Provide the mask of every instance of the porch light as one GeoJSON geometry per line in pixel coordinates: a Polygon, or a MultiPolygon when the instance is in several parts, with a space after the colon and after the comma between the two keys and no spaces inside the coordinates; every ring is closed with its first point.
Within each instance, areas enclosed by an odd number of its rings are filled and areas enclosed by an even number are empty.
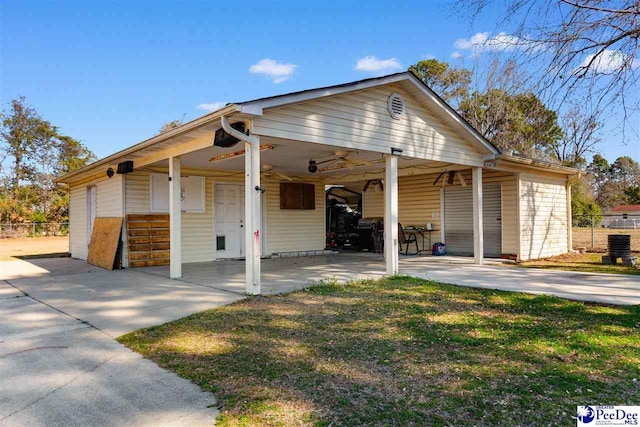
{"type": "Polygon", "coordinates": [[[318,168],[315,160],[309,160],[308,171],[311,173],[316,173],[318,170],[318,168]]]}

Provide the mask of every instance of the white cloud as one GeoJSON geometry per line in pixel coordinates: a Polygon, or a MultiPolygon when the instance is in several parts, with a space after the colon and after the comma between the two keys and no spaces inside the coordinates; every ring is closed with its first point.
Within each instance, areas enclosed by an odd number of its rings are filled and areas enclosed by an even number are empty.
{"type": "Polygon", "coordinates": [[[396,58],[382,59],[377,59],[374,55],[370,55],[362,58],[359,58],[354,69],[360,71],[372,73],[381,74],[398,70],[402,68],[401,64],[396,58]]]}
{"type": "Polygon", "coordinates": [[[640,65],[640,61],[636,60],[632,62],[632,58],[624,53],[617,50],[606,49],[597,57],[593,54],[588,55],[583,61],[577,71],[579,72],[584,70],[584,67],[590,66],[590,69],[594,72],[604,74],[612,74],[627,67],[634,68],[638,68],[640,65]]]}
{"type": "Polygon", "coordinates": [[[226,102],[218,101],[220,102],[198,104],[196,108],[202,110],[210,112],[220,109],[226,105],[226,102]]]}
{"type": "Polygon", "coordinates": [[[509,51],[524,47],[531,48],[539,48],[542,46],[537,46],[531,41],[527,39],[501,32],[494,36],[490,36],[489,32],[482,32],[474,35],[468,38],[460,38],[454,42],[454,47],[459,50],[467,50],[472,51],[475,56],[484,51],[498,52],[509,51]]]}
{"type": "Polygon", "coordinates": [[[452,51],[451,57],[454,59],[459,59],[463,57],[463,55],[462,53],[458,51],[454,51],[453,53],[452,51]]]}
{"type": "Polygon", "coordinates": [[[298,65],[281,62],[268,58],[265,58],[260,60],[256,63],[250,66],[249,72],[253,74],[262,74],[273,81],[275,84],[281,83],[289,79],[298,65]]]}

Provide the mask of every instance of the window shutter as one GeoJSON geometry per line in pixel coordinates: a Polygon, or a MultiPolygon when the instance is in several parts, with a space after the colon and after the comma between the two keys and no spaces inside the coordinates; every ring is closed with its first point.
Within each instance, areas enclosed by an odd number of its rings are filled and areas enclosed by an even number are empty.
{"type": "Polygon", "coordinates": [[[282,182],[280,185],[280,208],[283,209],[310,210],[315,210],[315,184],[297,183],[288,183],[282,182]]]}

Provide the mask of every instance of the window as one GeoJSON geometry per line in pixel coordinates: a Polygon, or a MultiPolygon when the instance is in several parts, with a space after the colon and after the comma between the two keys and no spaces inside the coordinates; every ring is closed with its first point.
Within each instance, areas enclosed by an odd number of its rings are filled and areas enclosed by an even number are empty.
{"type": "Polygon", "coordinates": [[[315,210],[315,184],[297,183],[283,183],[280,184],[280,209],[287,209],[310,210],[315,210]]]}
{"type": "MultiPolygon", "coordinates": [[[[205,195],[205,178],[200,176],[181,176],[181,210],[184,212],[206,212],[205,195]]],[[[168,174],[158,174],[154,173],[150,175],[150,212],[168,212],[169,208],[169,185],[168,174]]]]}

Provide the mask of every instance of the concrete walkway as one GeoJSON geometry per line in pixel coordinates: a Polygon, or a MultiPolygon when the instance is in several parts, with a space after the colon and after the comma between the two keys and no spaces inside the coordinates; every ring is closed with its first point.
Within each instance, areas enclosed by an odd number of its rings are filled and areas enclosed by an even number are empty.
{"type": "Polygon", "coordinates": [[[442,258],[428,257],[426,258],[406,258],[401,263],[401,273],[440,282],[470,287],[521,292],[533,294],[546,294],[579,301],[604,303],[619,305],[640,305],[640,276],[626,275],[589,273],[544,269],[511,267],[497,264],[478,266],[455,257],[446,257],[442,258]]]}
{"type": "Polygon", "coordinates": [[[217,413],[215,397],[190,382],[164,370],[118,343],[113,338],[136,329],[161,323],[238,300],[240,296],[197,285],[165,279],[129,270],[108,272],[71,259],[0,262],[0,426],[51,426],[55,425],[100,426],[180,426],[212,425],[217,413]]]}
{"type": "MultiPolygon", "coordinates": [[[[428,256],[424,257],[400,257],[400,273],[461,286],[522,292],[536,294],[549,294],[575,300],[624,305],[640,304],[640,276],[608,274],[586,273],[546,269],[510,267],[508,263],[498,260],[487,260],[485,266],[476,266],[470,258],[449,256],[439,257],[428,256]]],[[[262,287],[264,295],[288,292],[308,286],[310,279],[315,281],[333,279],[344,281],[362,278],[379,278],[385,275],[384,261],[381,255],[362,253],[345,253],[336,255],[310,257],[270,259],[262,261],[262,287]]],[[[240,294],[244,292],[244,263],[240,261],[221,261],[183,265],[183,280],[194,283],[240,294]]],[[[167,278],[169,272],[167,266],[138,269],[147,273],[167,278]]]]}

